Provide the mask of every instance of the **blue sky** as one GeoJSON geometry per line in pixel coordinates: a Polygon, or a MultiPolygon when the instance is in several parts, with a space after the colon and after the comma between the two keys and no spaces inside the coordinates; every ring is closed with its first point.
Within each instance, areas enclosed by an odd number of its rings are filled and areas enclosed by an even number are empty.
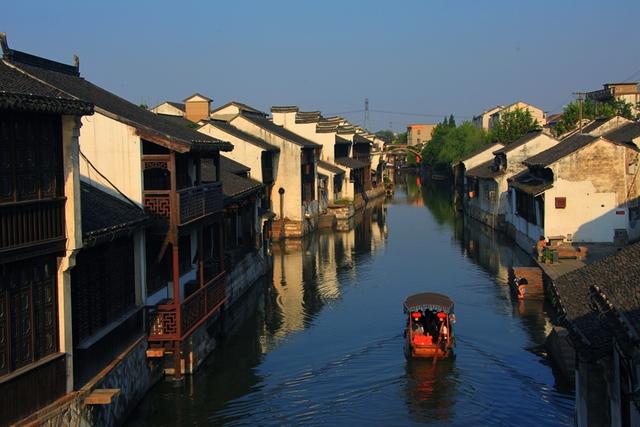
{"type": "MultiPolygon", "coordinates": [[[[640,1],[455,1],[314,1],[168,2],[163,1],[96,1],[12,1],[2,6],[0,29],[8,34],[10,47],[68,63],[76,52],[80,57],[82,75],[91,81],[137,103],[155,104],[165,100],[180,100],[197,91],[214,99],[214,107],[235,99],[265,110],[272,105],[298,105],[305,110],[320,110],[326,114],[364,110],[364,98],[368,98],[371,110],[369,128],[402,130],[408,123],[440,121],[443,115],[452,113],[463,120],[491,106],[525,100],[554,113],[571,100],[573,91],[595,90],[608,81],[640,80],[640,24],[640,1]],[[379,113],[375,111],[412,113],[426,116],[379,113]]],[[[363,123],[363,112],[344,114],[353,121],[363,123]]]]}

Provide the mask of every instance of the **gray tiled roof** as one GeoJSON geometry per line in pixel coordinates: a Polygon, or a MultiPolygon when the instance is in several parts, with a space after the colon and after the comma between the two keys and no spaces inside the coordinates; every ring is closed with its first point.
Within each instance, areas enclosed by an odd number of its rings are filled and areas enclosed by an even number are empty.
{"type": "Polygon", "coordinates": [[[599,138],[598,137],[582,134],[576,134],[564,140],[552,147],[533,156],[526,159],[523,163],[529,166],[534,166],[545,167],[554,162],[590,144],[599,138]]]}
{"type": "Polygon", "coordinates": [[[355,129],[352,125],[348,124],[342,124],[344,125],[339,125],[337,128],[337,133],[340,134],[348,134],[355,133],[355,129]]]}
{"type": "Polygon", "coordinates": [[[27,75],[0,61],[0,108],[10,110],[18,111],[37,112],[78,115],[88,115],[93,114],[93,107],[91,103],[78,100],[27,75]]]}
{"type": "Polygon", "coordinates": [[[606,328],[600,320],[597,312],[593,310],[589,290],[591,286],[597,287],[608,299],[612,303],[613,307],[623,313],[636,328],[640,325],[640,261],[640,243],[635,243],[610,256],[601,259],[591,264],[562,276],[555,281],[555,291],[558,295],[574,340],[580,341],[583,347],[596,352],[605,352],[611,344],[611,331],[606,328]]]}
{"type": "Polygon", "coordinates": [[[260,190],[264,187],[262,183],[251,178],[245,177],[239,175],[248,173],[250,168],[226,157],[221,156],[220,160],[222,191],[228,203],[242,197],[260,190]]]}
{"type": "Polygon", "coordinates": [[[640,137],[640,122],[633,122],[624,125],[620,127],[605,134],[604,138],[609,139],[608,140],[620,143],[630,143],[636,138],[640,137]]]}
{"type": "Polygon", "coordinates": [[[369,168],[369,164],[356,159],[345,157],[342,158],[336,158],[335,160],[336,164],[347,167],[351,169],[369,168]]]}
{"type": "Polygon", "coordinates": [[[322,118],[320,111],[314,111],[310,112],[297,112],[296,115],[295,122],[298,123],[318,123],[322,118]]]}
{"type": "Polygon", "coordinates": [[[290,105],[292,106],[272,106],[271,108],[271,112],[278,112],[282,113],[293,112],[298,112],[299,108],[294,105],[290,105]]]}
{"type": "Polygon", "coordinates": [[[600,117],[593,120],[582,128],[582,133],[587,134],[595,130],[610,120],[610,118],[600,117]]]}
{"type": "Polygon", "coordinates": [[[139,227],[149,220],[149,216],[140,208],[107,193],[85,182],[81,182],[80,192],[81,208],[82,230],[85,242],[94,242],[102,237],[106,235],[112,238],[117,237],[118,234],[129,231],[130,229],[139,227]]]}
{"type": "Polygon", "coordinates": [[[336,117],[329,118],[321,117],[320,121],[316,124],[316,132],[323,133],[327,133],[336,132],[338,127],[343,120],[341,117],[336,117]]]}
{"type": "Polygon", "coordinates": [[[345,138],[339,137],[341,136],[336,135],[335,140],[335,144],[342,145],[351,145],[352,143],[351,141],[345,138]]]}
{"type": "Polygon", "coordinates": [[[495,151],[494,154],[498,154],[507,153],[523,145],[541,135],[542,135],[542,131],[533,131],[524,135],[518,139],[510,143],[495,151]]]}
{"type": "Polygon", "coordinates": [[[239,102],[235,101],[231,101],[219,107],[218,107],[211,111],[212,114],[231,105],[238,107],[241,112],[245,112],[257,114],[265,116],[267,114],[246,104],[239,102]]]}
{"type": "Polygon", "coordinates": [[[246,173],[250,171],[249,167],[223,155],[220,155],[220,164],[221,170],[229,172],[236,174],[241,173],[246,173]]]}
{"type": "MultiPolygon", "coordinates": [[[[192,149],[203,150],[232,150],[232,145],[200,133],[193,129],[181,126],[132,103],[108,91],[97,86],[72,72],[65,72],[63,68],[49,66],[53,61],[44,62],[40,65],[30,65],[36,61],[29,61],[30,63],[16,61],[22,57],[13,57],[12,64],[29,74],[45,82],[61,91],[78,99],[93,103],[98,108],[110,114],[116,119],[135,127],[144,129],[185,147],[187,151],[192,149]]],[[[19,53],[28,57],[33,57],[33,55],[19,53]]],[[[63,64],[58,64],[63,67],[70,67],[63,64]]]]}
{"type": "Polygon", "coordinates": [[[320,148],[321,145],[311,141],[289,130],[275,124],[273,122],[266,118],[248,115],[241,115],[246,119],[265,130],[280,137],[304,148],[320,148]]]}
{"type": "Polygon", "coordinates": [[[344,170],[341,169],[335,165],[331,163],[322,160],[318,160],[318,167],[322,167],[322,168],[331,172],[337,175],[344,174],[344,170]]]}
{"type": "Polygon", "coordinates": [[[278,152],[280,151],[279,147],[268,143],[262,139],[241,130],[225,121],[219,120],[209,120],[205,122],[231,135],[256,146],[267,151],[271,151],[278,152]]]}
{"type": "Polygon", "coordinates": [[[370,145],[373,143],[370,140],[358,134],[355,134],[353,140],[353,144],[366,144],[370,145]]]}
{"type": "Polygon", "coordinates": [[[503,174],[504,172],[493,168],[494,162],[494,158],[489,160],[466,171],[466,175],[475,177],[480,178],[493,178],[503,174]]]}
{"type": "Polygon", "coordinates": [[[472,152],[458,161],[463,162],[470,159],[483,152],[489,149],[499,149],[505,146],[504,145],[504,144],[495,142],[497,143],[489,144],[485,145],[472,152]]]}
{"type": "Polygon", "coordinates": [[[225,171],[224,168],[221,172],[222,189],[225,197],[231,199],[237,199],[262,189],[263,188],[263,184],[253,179],[239,176],[231,172],[225,171]]]}
{"type": "Polygon", "coordinates": [[[207,101],[211,102],[212,100],[212,99],[197,92],[191,95],[183,100],[183,102],[185,102],[194,97],[198,97],[202,98],[207,101]]]}
{"type": "Polygon", "coordinates": [[[537,196],[548,189],[553,187],[553,181],[551,180],[542,178],[534,175],[528,170],[524,170],[508,180],[510,186],[518,189],[532,195],[537,196]]]}
{"type": "Polygon", "coordinates": [[[166,103],[184,112],[186,109],[185,104],[171,101],[167,101],[166,103]]]}

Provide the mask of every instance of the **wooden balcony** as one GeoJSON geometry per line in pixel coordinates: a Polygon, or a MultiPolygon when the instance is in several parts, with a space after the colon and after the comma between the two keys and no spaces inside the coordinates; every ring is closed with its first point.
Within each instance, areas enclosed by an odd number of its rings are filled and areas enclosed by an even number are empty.
{"type": "Polygon", "coordinates": [[[193,331],[222,306],[226,299],[227,277],[225,271],[213,278],[186,298],[178,308],[171,300],[156,306],[156,311],[149,314],[150,322],[149,341],[173,341],[186,339],[193,331]]]}
{"type": "Polygon", "coordinates": [[[176,224],[180,225],[184,225],[200,218],[222,210],[223,202],[222,186],[221,182],[213,182],[178,190],[176,199],[177,203],[175,214],[172,212],[171,205],[172,192],[168,190],[149,190],[144,192],[144,203],[146,210],[155,216],[171,220],[173,214],[176,224]]]}
{"type": "Polygon", "coordinates": [[[178,191],[178,207],[179,217],[177,223],[182,225],[210,214],[218,212],[222,210],[223,205],[222,182],[213,182],[183,189],[178,191]]]}
{"type": "Polygon", "coordinates": [[[43,200],[28,201],[6,204],[0,204],[0,253],[15,249],[65,240],[65,218],[64,214],[65,198],[43,200]]]}

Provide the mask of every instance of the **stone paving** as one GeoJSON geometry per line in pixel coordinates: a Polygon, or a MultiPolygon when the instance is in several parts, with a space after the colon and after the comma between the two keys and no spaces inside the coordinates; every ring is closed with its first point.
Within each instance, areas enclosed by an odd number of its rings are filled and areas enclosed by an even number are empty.
{"type": "Polygon", "coordinates": [[[622,248],[609,243],[580,243],[580,246],[586,246],[588,249],[588,256],[584,260],[570,259],[560,259],[557,263],[549,264],[535,260],[536,262],[549,278],[554,280],[563,275],[592,263],[606,256],[613,254],[622,248]]]}

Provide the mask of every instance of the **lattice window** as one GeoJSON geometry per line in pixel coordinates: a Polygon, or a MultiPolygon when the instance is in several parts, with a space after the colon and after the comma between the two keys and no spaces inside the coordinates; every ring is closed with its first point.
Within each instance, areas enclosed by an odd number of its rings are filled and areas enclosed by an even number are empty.
{"type": "Polygon", "coordinates": [[[55,257],[43,258],[5,265],[0,276],[0,376],[29,365],[42,358],[58,351],[57,310],[55,257]]]}
{"type": "Polygon", "coordinates": [[[40,114],[14,113],[3,112],[0,116],[0,202],[8,202],[52,198],[62,195],[62,156],[61,125],[60,116],[40,114]]]}
{"type": "Polygon", "coordinates": [[[76,344],[94,334],[101,329],[119,318],[123,314],[135,306],[135,283],[133,243],[131,238],[122,238],[110,243],[93,248],[82,250],[77,257],[76,266],[72,271],[72,295],[73,337],[76,344]]]}

